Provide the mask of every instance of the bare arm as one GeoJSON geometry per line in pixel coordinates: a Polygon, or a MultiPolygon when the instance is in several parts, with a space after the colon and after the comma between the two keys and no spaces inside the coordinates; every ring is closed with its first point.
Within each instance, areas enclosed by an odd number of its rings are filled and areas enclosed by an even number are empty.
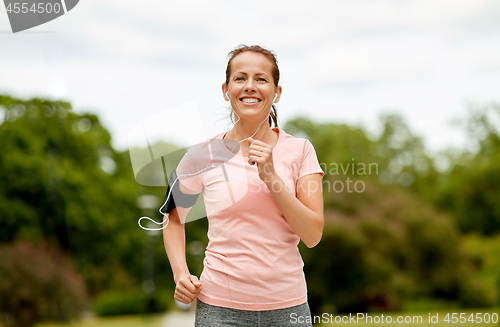
{"type": "Polygon", "coordinates": [[[257,164],[260,179],[264,182],[270,191],[275,201],[293,230],[309,248],[313,247],[318,244],[322,236],[324,223],[323,210],[323,200],[321,179],[321,175],[318,173],[306,175],[300,178],[297,182],[297,193],[295,197],[295,191],[288,188],[285,183],[277,173],[274,168],[272,157],[272,148],[267,144],[258,140],[254,140],[250,138],[249,140],[250,144],[248,152],[249,156],[247,161],[251,164],[257,164]]]}
{"type": "Polygon", "coordinates": [[[307,247],[311,248],[318,244],[322,236],[324,224],[322,187],[320,174],[312,174],[301,177],[297,183],[297,197],[286,185],[279,175],[275,174],[265,182],[269,189],[275,201],[293,230],[297,234],[307,247]]]}
{"type": "Polygon", "coordinates": [[[185,230],[184,225],[180,221],[179,215],[175,207],[170,213],[168,226],[163,229],[164,246],[173,272],[174,281],[177,285],[178,278],[183,274],[189,274],[189,270],[186,262],[185,249],[185,230]]]}
{"type": "MultiPolygon", "coordinates": [[[[181,216],[183,221],[190,208],[174,208],[169,215],[168,225],[163,229],[164,245],[173,272],[174,280],[176,287],[174,297],[177,300],[183,303],[190,303],[197,297],[201,290],[201,284],[196,276],[190,274],[186,260],[186,254],[185,250],[186,246],[185,239],[185,230],[184,225],[181,221],[181,216]]],[[[181,191],[185,193],[195,193],[185,188],[180,184],[181,191]]]]}

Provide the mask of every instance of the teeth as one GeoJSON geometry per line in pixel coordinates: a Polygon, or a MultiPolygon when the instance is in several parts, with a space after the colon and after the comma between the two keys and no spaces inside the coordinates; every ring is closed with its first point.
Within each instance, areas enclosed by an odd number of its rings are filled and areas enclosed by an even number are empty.
{"type": "Polygon", "coordinates": [[[246,103],[255,103],[259,101],[258,99],[252,98],[243,98],[243,100],[242,101],[246,103]]]}

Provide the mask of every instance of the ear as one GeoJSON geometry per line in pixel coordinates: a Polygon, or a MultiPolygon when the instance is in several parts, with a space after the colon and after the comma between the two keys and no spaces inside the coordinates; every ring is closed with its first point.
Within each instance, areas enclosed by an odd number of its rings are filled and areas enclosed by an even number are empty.
{"type": "Polygon", "coordinates": [[[226,95],[227,90],[228,92],[228,88],[226,83],[223,83],[222,86],[223,97],[226,101],[230,101],[230,100],[226,95]]]}
{"type": "Polygon", "coordinates": [[[276,103],[278,103],[280,99],[282,91],[282,87],[280,86],[279,85],[276,89],[276,94],[275,98],[273,102],[276,103]]]}

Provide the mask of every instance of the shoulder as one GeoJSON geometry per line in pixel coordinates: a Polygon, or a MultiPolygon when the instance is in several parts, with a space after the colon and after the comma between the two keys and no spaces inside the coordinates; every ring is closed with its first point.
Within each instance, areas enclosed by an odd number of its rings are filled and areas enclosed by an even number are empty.
{"type": "Polygon", "coordinates": [[[301,155],[313,149],[314,149],[312,144],[309,140],[305,138],[295,137],[287,133],[283,130],[279,128],[279,132],[282,138],[281,147],[290,151],[292,151],[298,155],[301,155]]]}
{"type": "Polygon", "coordinates": [[[209,148],[210,144],[219,143],[222,139],[225,133],[220,133],[203,142],[195,144],[187,148],[187,152],[190,153],[197,153],[209,151],[209,148]]]}
{"type": "Polygon", "coordinates": [[[222,141],[223,132],[204,142],[202,142],[188,147],[179,165],[183,170],[183,173],[195,173],[209,168],[213,164],[215,165],[228,156],[223,151],[223,139],[222,141]]]}

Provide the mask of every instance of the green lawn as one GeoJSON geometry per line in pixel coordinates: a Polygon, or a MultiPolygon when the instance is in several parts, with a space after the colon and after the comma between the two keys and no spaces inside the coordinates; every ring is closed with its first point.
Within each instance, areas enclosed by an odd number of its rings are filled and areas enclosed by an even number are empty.
{"type": "MultiPolygon", "coordinates": [[[[428,327],[443,327],[447,326],[466,327],[475,327],[500,326],[500,312],[499,308],[491,308],[489,309],[455,309],[412,313],[410,312],[388,313],[380,313],[372,313],[366,314],[358,320],[354,318],[350,320],[348,315],[334,315],[330,318],[330,314],[317,318],[315,326],[326,326],[355,324],[357,326],[375,326],[395,324],[396,325],[428,327]],[[485,314],[489,314],[490,322],[486,324],[484,321],[480,323],[468,321],[471,317],[472,313],[475,319],[478,316],[485,317],[485,314]],[[333,321],[333,323],[319,323],[322,317],[329,317],[325,319],[333,321]],[[436,317],[436,314],[438,323],[429,323],[429,316],[436,317]],[[460,322],[460,313],[464,313],[465,322],[460,322]],[[455,317],[457,322],[453,324],[453,313],[456,313],[455,317]],[[450,322],[444,321],[448,314],[450,322]],[[371,316],[371,324],[368,318],[365,316],[371,316]],[[493,317],[497,323],[492,322],[493,317]],[[398,324],[398,318],[402,322],[398,324]],[[404,322],[405,318],[407,322],[404,322]]],[[[165,315],[156,315],[148,316],[134,315],[132,316],[125,316],[102,318],[94,318],[79,322],[75,322],[70,325],[72,327],[160,327],[161,321],[165,315]]],[[[56,324],[41,324],[36,327],[63,327],[68,325],[56,324]]],[[[353,317],[357,316],[354,313],[353,317]]]]}
{"type": "MultiPolygon", "coordinates": [[[[395,324],[395,325],[414,326],[427,327],[431,326],[435,327],[454,326],[460,327],[495,326],[500,326],[500,315],[498,307],[489,309],[455,309],[439,311],[431,311],[415,313],[406,312],[394,313],[384,313],[382,319],[382,313],[365,314],[365,317],[361,316],[359,320],[349,318],[349,315],[330,316],[324,320],[333,321],[333,323],[319,323],[314,326],[322,326],[345,325],[354,324],[357,326],[375,326],[395,324]],[[476,317],[485,317],[490,317],[490,323],[482,322],[478,324],[476,317]],[[429,322],[429,317],[437,317],[432,319],[433,323],[429,322]],[[370,318],[366,318],[366,314],[372,318],[370,322],[370,318]],[[445,321],[448,316],[449,322],[445,321]],[[461,312],[463,318],[460,320],[461,312]],[[467,319],[476,320],[473,322],[467,319]],[[455,316],[451,315],[456,312],[455,316]],[[491,320],[494,318],[495,323],[491,320]],[[341,321],[343,317],[344,322],[341,321]],[[398,324],[398,318],[400,322],[398,324]],[[472,313],[474,318],[471,316],[472,313]]],[[[316,322],[320,322],[319,317],[316,322]]],[[[357,315],[355,314],[350,317],[357,315]]]]}
{"type": "MultiPolygon", "coordinates": [[[[70,326],[73,327],[159,327],[164,314],[159,315],[142,315],[120,316],[116,317],[96,318],[86,319],[82,321],[72,323],[70,326]]],[[[36,327],[63,327],[68,325],[58,324],[41,324],[36,327]]]]}

